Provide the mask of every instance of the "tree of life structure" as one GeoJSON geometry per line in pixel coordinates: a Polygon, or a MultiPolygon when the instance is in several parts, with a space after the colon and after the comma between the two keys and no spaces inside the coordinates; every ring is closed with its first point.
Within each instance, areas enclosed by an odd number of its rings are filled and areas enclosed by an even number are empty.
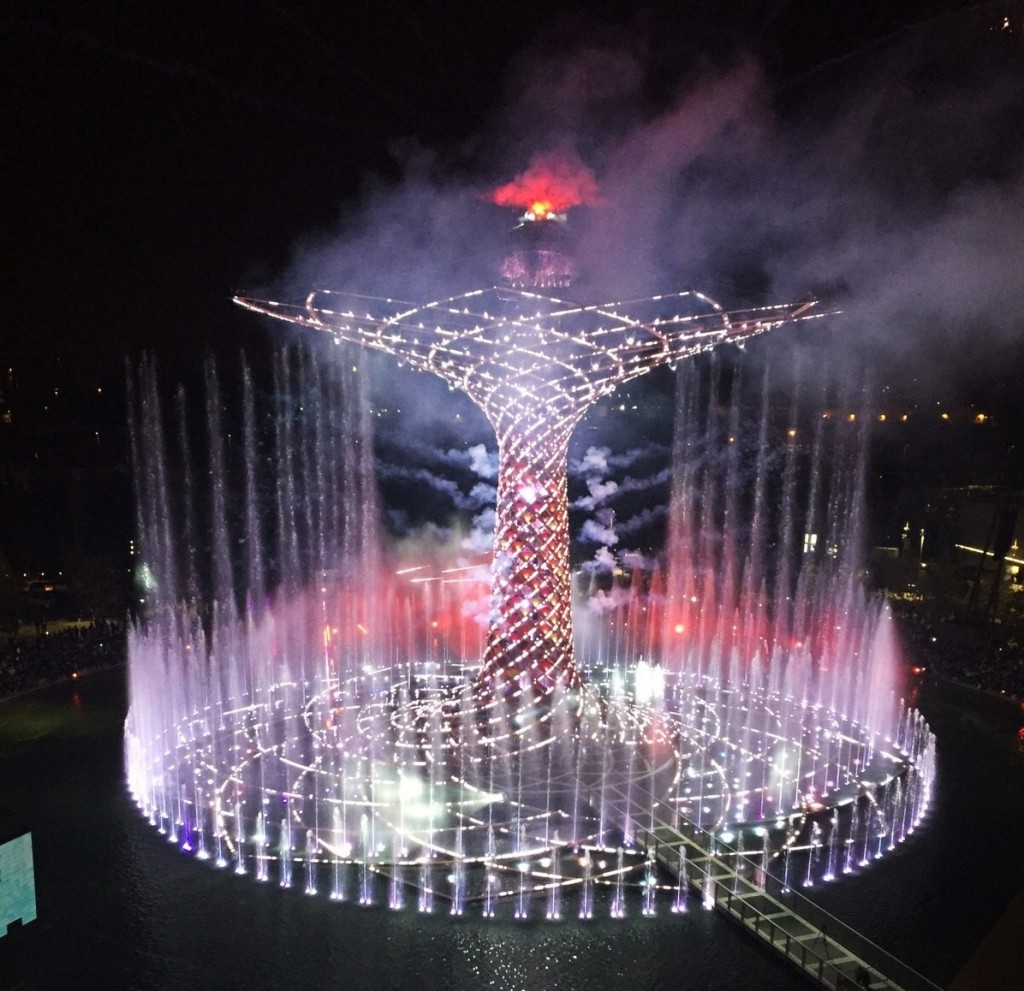
{"type": "Polygon", "coordinates": [[[514,716],[529,711],[544,721],[560,698],[584,695],[573,647],[567,489],[567,458],[570,435],[588,408],[627,381],[724,344],[738,344],[784,324],[823,317],[811,301],[729,311],[701,292],[685,291],[602,305],[577,305],[541,292],[494,286],[414,307],[325,289],[311,292],[302,305],[236,295],[235,302],[246,308],[394,356],[417,370],[433,373],[464,393],[482,410],[496,433],[499,461],[492,567],[492,604],[480,672],[449,711],[449,727],[472,709],[474,725],[486,725],[491,738],[514,738],[530,720],[514,716]]]}

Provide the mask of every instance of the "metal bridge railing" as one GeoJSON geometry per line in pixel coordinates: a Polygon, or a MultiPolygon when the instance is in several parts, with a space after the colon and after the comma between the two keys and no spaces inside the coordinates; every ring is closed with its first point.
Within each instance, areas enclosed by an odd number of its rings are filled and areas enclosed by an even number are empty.
{"type": "Polygon", "coordinates": [[[717,907],[740,922],[826,988],[836,991],[860,991],[865,986],[858,983],[858,968],[867,969],[871,991],[942,991],[937,985],[798,892],[783,888],[780,881],[767,873],[760,861],[737,851],[692,822],[681,818],[678,824],[655,822],[648,827],[635,826],[636,842],[652,850],[669,870],[675,874],[680,844],[688,845],[687,867],[689,883],[701,891],[706,905],[717,907]]]}

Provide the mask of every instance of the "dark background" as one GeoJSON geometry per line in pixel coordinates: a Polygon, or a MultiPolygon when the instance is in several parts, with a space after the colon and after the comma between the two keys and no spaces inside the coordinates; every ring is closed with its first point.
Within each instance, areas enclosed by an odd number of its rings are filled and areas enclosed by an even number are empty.
{"type": "MultiPolygon", "coordinates": [[[[0,316],[0,572],[66,572],[83,590],[111,586],[133,530],[124,391],[126,371],[153,351],[169,379],[196,379],[204,353],[259,355],[290,335],[232,307],[232,291],[287,284],[310,252],[338,237],[366,201],[403,185],[426,158],[432,181],[478,189],[508,179],[553,137],[539,118],[535,138],[512,111],[531,66],[578,58],[589,46],[627,50],[645,69],[639,99],[652,120],[696,73],[729,70],[751,58],[758,65],[779,121],[805,122],[833,85],[856,86],[857,74],[929,31],[958,37],[956,60],[937,58],[914,84],[939,93],[987,66],[1024,64],[1020,3],[807,2],[514,4],[379,2],[336,5],[225,0],[217,3],[6,3],[0,11],[0,228],[3,280],[0,316]]],[[[956,352],[931,361],[928,382],[915,382],[920,349],[873,373],[881,388],[908,389],[907,402],[923,406],[950,381],[956,409],[992,409],[995,435],[937,435],[935,422],[878,447],[877,498],[891,505],[922,472],[949,480],[1017,478],[1015,440],[1019,433],[1019,327],[1011,321],[980,359],[962,336],[956,352]]],[[[990,142],[940,154],[928,190],[970,180],[1015,181],[1022,164],[1019,129],[1002,117],[984,122],[990,142]]],[[[697,279],[739,306],[764,289],[763,264],[734,239],[737,259],[712,259],[697,279]]],[[[901,180],[882,175],[891,188],[918,181],[913,163],[900,161],[901,180]]],[[[833,286],[841,298],[846,258],[836,258],[833,286]]],[[[1007,229],[992,236],[1020,241],[1009,213],[1007,229]]],[[[507,215],[496,211],[495,231],[507,227],[507,215]]]]}

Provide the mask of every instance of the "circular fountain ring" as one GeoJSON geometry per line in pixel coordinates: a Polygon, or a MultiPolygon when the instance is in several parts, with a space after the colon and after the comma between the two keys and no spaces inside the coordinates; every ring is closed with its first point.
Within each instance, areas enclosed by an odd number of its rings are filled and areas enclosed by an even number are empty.
{"type": "MultiPolygon", "coordinates": [[[[183,847],[267,879],[273,871],[287,884],[293,869],[307,871],[307,887],[315,888],[315,875],[351,863],[353,870],[387,873],[395,883],[437,892],[458,886],[464,897],[489,898],[490,888],[474,890],[465,874],[475,864],[503,895],[512,890],[504,879],[529,873],[538,889],[554,883],[577,884],[598,850],[615,850],[656,819],[671,824],[687,820],[714,831],[774,828],[789,841],[813,813],[826,817],[900,774],[908,757],[856,722],[828,709],[756,689],[715,686],[705,678],[672,675],[663,698],[645,705],[609,694],[607,680],[592,672],[590,682],[548,701],[545,708],[519,706],[519,719],[476,718],[480,690],[463,670],[440,676],[426,665],[380,680],[380,673],[318,683],[282,683],[214,710],[201,709],[178,721],[171,738],[129,738],[129,760],[146,760],[150,789],[136,796],[150,818],[183,847]]],[[[894,835],[898,818],[909,821],[909,803],[886,812],[894,835]]]]}
{"type": "MultiPolygon", "coordinates": [[[[559,843],[574,844],[599,838],[586,823],[605,819],[611,795],[625,827],[631,796],[644,796],[644,808],[656,807],[673,795],[684,763],[678,746],[679,726],[659,712],[620,700],[608,700],[586,685],[542,698],[532,706],[520,706],[514,713],[502,712],[492,698],[482,705],[480,683],[441,684],[432,679],[413,679],[361,701],[350,690],[339,685],[310,698],[302,717],[313,743],[322,753],[335,754],[348,765],[387,768],[394,779],[382,787],[407,796],[444,790],[447,806],[505,806],[505,817],[488,812],[488,825],[509,832],[509,810],[531,809],[527,831],[534,845],[552,843],[551,821],[571,823],[571,829],[560,828],[559,843]]],[[[420,829],[409,828],[400,812],[381,816],[388,829],[417,834],[419,845],[430,846],[420,829]]],[[[381,809],[382,779],[365,780],[361,798],[381,809]]]]}

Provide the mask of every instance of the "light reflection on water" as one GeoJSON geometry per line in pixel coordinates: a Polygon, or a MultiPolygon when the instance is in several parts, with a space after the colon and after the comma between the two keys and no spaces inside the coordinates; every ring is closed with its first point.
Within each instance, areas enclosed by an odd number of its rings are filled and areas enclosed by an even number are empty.
{"type": "MultiPolygon", "coordinates": [[[[639,903],[627,920],[496,921],[361,908],[253,882],[183,856],[160,839],[139,816],[125,793],[121,761],[122,675],[114,671],[3,704],[0,710],[0,820],[33,830],[39,920],[0,942],[0,985],[29,991],[94,986],[142,991],[303,988],[535,991],[687,991],[699,989],[783,991],[804,986],[794,972],[769,956],[728,922],[694,906],[685,916],[672,916],[666,904],[656,920],[641,918],[639,903]]],[[[925,712],[939,733],[940,783],[933,822],[889,860],[861,876],[813,890],[817,900],[940,983],[947,984],[1024,880],[1024,854],[1010,848],[1024,810],[1024,763],[1017,748],[1017,726],[992,728],[941,703],[925,712]],[[958,876],[956,897],[949,893],[949,864],[963,853],[963,835],[976,833],[979,807],[990,826],[990,860],[979,860],[976,874],[958,876]]]]}

